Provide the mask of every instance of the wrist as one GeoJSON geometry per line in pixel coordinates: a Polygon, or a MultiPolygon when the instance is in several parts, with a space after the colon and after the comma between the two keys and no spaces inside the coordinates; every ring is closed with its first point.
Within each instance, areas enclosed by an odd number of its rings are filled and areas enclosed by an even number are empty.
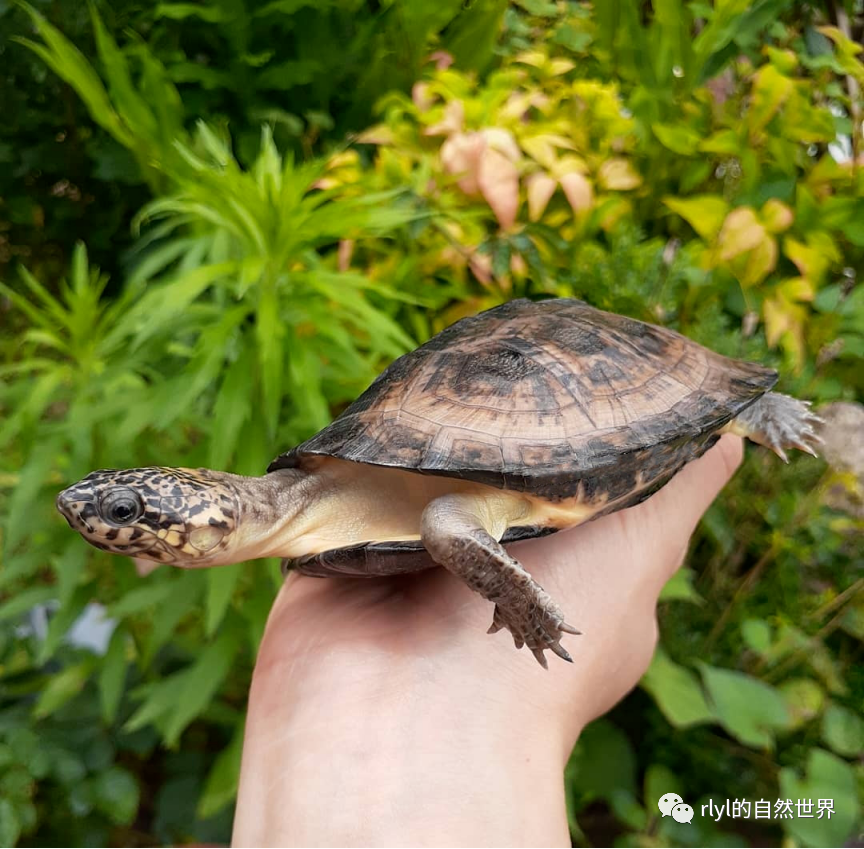
{"type": "Polygon", "coordinates": [[[331,652],[316,668],[294,669],[297,692],[292,692],[288,671],[259,666],[250,701],[234,842],[239,845],[260,845],[264,841],[293,845],[445,845],[454,843],[464,845],[569,845],[563,790],[563,768],[573,743],[569,722],[534,698],[514,698],[513,688],[503,689],[494,675],[480,676],[454,670],[453,664],[406,658],[392,660],[386,671],[369,668],[369,660],[355,655],[344,665],[331,652]],[[268,716],[275,716],[273,700],[281,700],[279,728],[268,723],[268,716]],[[449,680],[439,680],[438,673],[449,667],[449,680]],[[341,695],[338,705],[330,696],[337,691],[341,695]],[[292,700],[287,712],[283,700],[292,700]]]}

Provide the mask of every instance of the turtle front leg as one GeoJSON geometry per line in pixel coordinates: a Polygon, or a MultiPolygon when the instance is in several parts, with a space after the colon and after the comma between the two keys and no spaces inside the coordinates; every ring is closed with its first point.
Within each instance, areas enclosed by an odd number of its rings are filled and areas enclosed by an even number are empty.
{"type": "Polygon", "coordinates": [[[822,441],[814,429],[822,420],[810,410],[810,402],[804,402],[789,396],[777,393],[769,392],[760,398],[730,423],[725,429],[772,449],[786,463],[788,460],[784,449],[796,448],[817,457],[815,446],[822,441]]]}
{"type": "Polygon", "coordinates": [[[559,642],[563,633],[580,634],[578,630],[566,623],[562,612],[550,597],[517,560],[510,556],[497,540],[503,533],[506,517],[500,517],[501,503],[492,504],[483,496],[449,495],[433,500],[423,512],[421,527],[422,540],[427,550],[435,561],[466,582],[470,587],[495,604],[493,623],[488,632],[493,633],[505,627],[511,632],[517,649],[526,644],[542,667],[549,668],[543,651],[549,649],[563,659],[572,662],[572,658],[559,642]]]}

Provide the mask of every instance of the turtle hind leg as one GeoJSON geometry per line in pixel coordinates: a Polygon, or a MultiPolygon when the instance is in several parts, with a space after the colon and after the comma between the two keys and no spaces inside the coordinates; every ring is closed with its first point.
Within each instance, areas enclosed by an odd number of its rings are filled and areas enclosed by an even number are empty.
{"type": "Polygon", "coordinates": [[[435,561],[463,580],[468,586],[496,605],[489,634],[506,627],[512,635],[517,649],[526,644],[543,668],[549,668],[544,653],[547,648],[563,659],[572,662],[571,655],[559,644],[563,633],[581,633],[564,621],[564,615],[550,597],[517,560],[511,557],[484,525],[496,522],[483,496],[451,495],[433,500],[423,513],[421,533],[424,545],[435,561]]]}
{"type": "Polygon", "coordinates": [[[814,427],[823,421],[810,410],[810,402],[804,402],[786,395],[770,392],[762,396],[729,424],[726,429],[772,449],[784,462],[788,460],[784,449],[796,448],[817,457],[816,447],[822,442],[814,427]]]}

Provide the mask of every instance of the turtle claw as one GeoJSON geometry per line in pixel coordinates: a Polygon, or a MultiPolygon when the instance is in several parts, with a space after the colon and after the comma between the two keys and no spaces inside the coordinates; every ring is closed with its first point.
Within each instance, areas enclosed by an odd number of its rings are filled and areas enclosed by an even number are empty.
{"type": "MultiPolygon", "coordinates": [[[[494,634],[506,627],[506,624],[499,611],[498,605],[496,604],[493,615],[493,621],[487,631],[487,634],[494,634]]],[[[522,646],[517,646],[518,648],[522,646]]]]}
{"type": "Polygon", "coordinates": [[[771,445],[770,449],[786,464],[790,463],[787,455],[781,446],[777,445],[771,445]]]}
{"type": "Polygon", "coordinates": [[[560,642],[551,643],[548,648],[560,658],[570,663],[573,663],[573,659],[569,652],[561,646],[560,642]]]}
{"type": "Polygon", "coordinates": [[[792,443],[792,447],[807,453],[814,457],[818,457],[817,453],[812,446],[807,443],[802,441],[792,443]]]}
{"type": "Polygon", "coordinates": [[[535,658],[538,662],[544,669],[548,670],[548,663],[542,648],[533,648],[531,650],[535,658]]]}
{"type": "Polygon", "coordinates": [[[789,463],[785,449],[795,448],[813,456],[818,456],[816,448],[823,442],[816,429],[822,423],[822,419],[810,410],[811,402],[803,401],[781,394],[771,392],[764,396],[736,418],[736,431],[769,448],[784,462],[789,463]]]}
{"type": "Polygon", "coordinates": [[[543,593],[543,597],[533,603],[528,607],[516,604],[502,608],[502,604],[496,604],[492,623],[487,632],[491,634],[506,628],[510,631],[517,649],[527,646],[543,669],[548,669],[548,662],[544,652],[548,649],[565,661],[572,663],[573,658],[560,642],[563,633],[579,635],[580,631],[563,621],[563,616],[554,603],[543,593]]]}

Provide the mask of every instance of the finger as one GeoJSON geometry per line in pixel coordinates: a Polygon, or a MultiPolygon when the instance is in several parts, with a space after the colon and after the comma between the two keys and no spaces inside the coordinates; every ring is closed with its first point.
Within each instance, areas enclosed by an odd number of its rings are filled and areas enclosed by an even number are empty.
{"type": "Polygon", "coordinates": [[[622,516],[630,538],[644,541],[648,560],[654,565],[645,572],[653,591],[659,593],[665,583],[680,567],[684,561],[692,535],[705,512],[731,478],[741,463],[743,455],[742,441],[738,436],[726,435],[702,457],[688,465],[668,484],[652,498],[622,516]]]}
{"type": "Polygon", "coordinates": [[[727,484],[742,462],[743,454],[742,439],[731,434],[725,434],[715,446],[699,459],[689,464],[668,484],[644,505],[652,514],[652,520],[659,516],[670,525],[669,530],[688,540],[701,518],[723,488],[727,484]]]}
{"type": "Polygon", "coordinates": [[[687,466],[661,490],[641,504],[586,524],[576,530],[519,545],[519,556],[530,570],[538,568],[558,593],[567,593],[573,588],[573,563],[579,563],[580,595],[584,598],[594,591],[600,594],[620,592],[619,581],[632,586],[637,573],[657,591],[680,565],[690,538],[700,518],[741,462],[742,450],[740,438],[731,435],[724,437],[705,455],[687,466]]]}

